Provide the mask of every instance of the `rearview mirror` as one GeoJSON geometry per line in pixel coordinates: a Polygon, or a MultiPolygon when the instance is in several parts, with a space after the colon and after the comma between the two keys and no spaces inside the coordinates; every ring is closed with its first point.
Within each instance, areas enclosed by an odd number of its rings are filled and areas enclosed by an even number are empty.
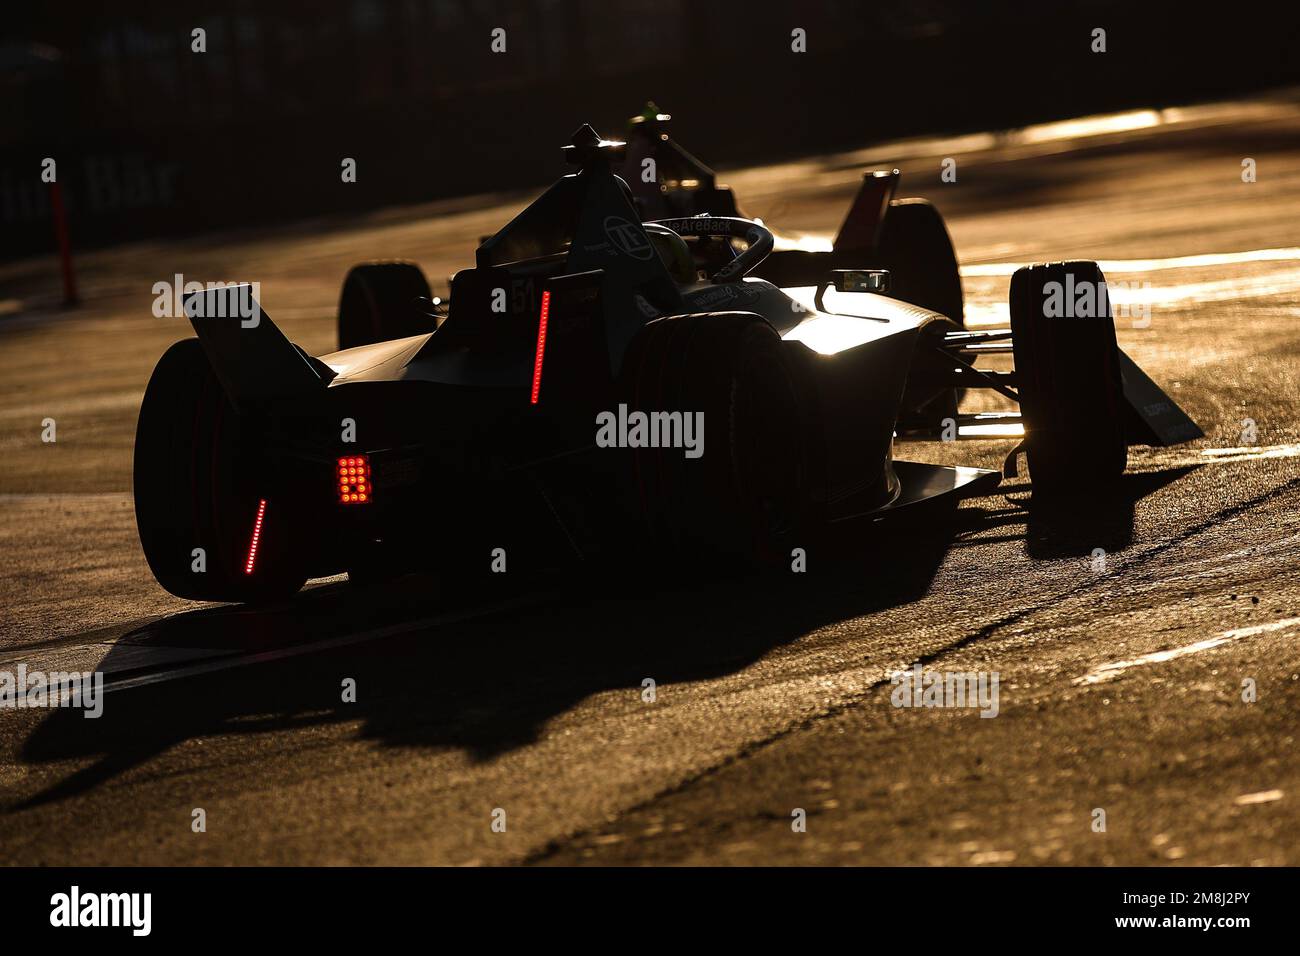
{"type": "Polygon", "coordinates": [[[884,293],[888,292],[890,285],[890,274],[888,270],[875,269],[857,270],[832,270],[832,279],[835,289],[840,292],[857,292],[884,293]]]}

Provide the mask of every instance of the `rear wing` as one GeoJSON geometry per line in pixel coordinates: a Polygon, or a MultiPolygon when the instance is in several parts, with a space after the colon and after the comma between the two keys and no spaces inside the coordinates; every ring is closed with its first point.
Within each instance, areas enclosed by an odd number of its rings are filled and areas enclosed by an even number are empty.
{"type": "Polygon", "coordinates": [[[327,382],[301,349],[291,343],[262,310],[253,285],[216,283],[207,289],[186,294],[183,299],[185,311],[224,390],[236,409],[241,412],[272,402],[323,390],[327,382]]]}
{"type": "Polygon", "coordinates": [[[807,286],[824,284],[833,270],[846,268],[859,269],[879,264],[877,254],[882,226],[901,177],[898,169],[883,171],[870,171],[863,174],[862,182],[835,237],[832,250],[819,251],[797,248],[782,248],[779,238],[777,248],[756,271],[756,275],[781,287],[807,286]]]}
{"type": "Polygon", "coordinates": [[[836,253],[857,253],[874,254],[878,246],[881,228],[890,203],[894,197],[900,177],[898,168],[887,171],[870,171],[863,174],[863,180],[832,245],[836,253]]]}

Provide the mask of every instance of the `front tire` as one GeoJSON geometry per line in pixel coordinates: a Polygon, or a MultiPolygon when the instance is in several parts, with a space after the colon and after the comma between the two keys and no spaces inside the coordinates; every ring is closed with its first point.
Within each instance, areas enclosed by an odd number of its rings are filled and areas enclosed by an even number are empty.
{"type": "Polygon", "coordinates": [[[1035,265],[1017,270],[1010,283],[1010,309],[1016,381],[1025,431],[1024,443],[1035,494],[1050,498],[1062,494],[1091,492],[1111,485],[1126,468],[1127,452],[1123,413],[1124,403],[1115,328],[1109,302],[1098,294],[1105,286],[1104,275],[1094,261],[1077,261],[1035,265]],[[1087,309],[1085,300],[1069,300],[1068,291],[1093,289],[1094,314],[1076,314],[1087,309]]]}

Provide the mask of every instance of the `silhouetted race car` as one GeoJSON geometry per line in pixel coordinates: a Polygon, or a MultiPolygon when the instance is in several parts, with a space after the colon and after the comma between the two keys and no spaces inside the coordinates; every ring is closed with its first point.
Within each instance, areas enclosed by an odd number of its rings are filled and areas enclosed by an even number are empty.
{"type": "MultiPolygon", "coordinates": [[[[1094,494],[1125,470],[1127,444],[1180,442],[1200,432],[1116,347],[1113,319],[1104,297],[1085,313],[1057,315],[1055,287],[1097,290],[1103,279],[1094,262],[1057,263],[1020,269],[1010,284],[1011,330],[971,332],[929,304],[887,294],[894,276],[873,256],[888,228],[892,174],[868,176],[831,252],[777,251],[771,230],[737,215],[670,215],[642,223],[631,187],[614,172],[626,149],[583,126],[564,150],[577,171],[562,178],[477,249],[474,266],[455,275],[445,317],[409,284],[374,295],[381,308],[407,312],[420,299],[435,330],[313,357],[289,342],[266,315],[240,322],[247,286],[190,295],[184,306],[198,337],[173,344],[155,368],[142,405],[135,446],[135,503],[143,550],[160,584],[179,597],[215,600],[267,600],[293,593],[309,578],[344,572],[362,581],[411,570],[522,569],[591,564],[650,552],[677,560],[774,565],[839,521],[888,516],[920,504],[988,492],[1001,480],[998,472],[895,460],[891,449],[900,415],[922,415],[961,388],[992,388],[1019,402],[1035,495],[1094,494]],[[1015,373],[989,373],[972,365],[980,351],[1014,349],[1015,373]]],[[[926,268],[955,269],[941,220],[927,212],[924,247],[937,252],[926,268]]],[[[914,267],[906,288],[948,287],[955,278],[914,267]]]]}

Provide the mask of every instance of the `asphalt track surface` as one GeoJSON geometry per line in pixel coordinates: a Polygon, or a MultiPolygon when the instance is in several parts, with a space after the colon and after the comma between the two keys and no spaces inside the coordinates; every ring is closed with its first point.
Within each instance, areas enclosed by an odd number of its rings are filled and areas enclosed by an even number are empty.
{"type": "MultiPolygon", "coordinates": [[[[259,279],[267,313],[311,352],[332,350],[337,293],[348,265],[366,258],[416,258],[434,280],[467,263],[477,237],[496,228],[527,196],[488,197],[264,231],[134,245],[80,257],[82,308],[60,312],[52,259],[0,268],[0,669],[104,669],[109,689],[98,721],[71,710],[0,710],[0,861],[13,864],[181,863],[1268,864],[1300,864],[1300,774],[1296,759],[1300,676],[1300,100],[1278,97],[947,140],[909,142],[726,174],[748,212],[818,240],[833,234],[863,167],[898,165],[906,193],[932,197],[947,217],[963,264],[970,323],[1002,324],[1010,270],[1029,261],[1094,257],[1151,312],[1118,320],[1120,344],[1201,423],[1207,438],[1185,447],[1133,450],[1122,502],[1044,514],[1023,477],[927,526],[850,536],[835,553],[810,553],[808,573],[769,581],[699,579],[672,586],[610,576],[587,583],[536,582],[491,594],[450,593],[419,577],[360,594],[342,580],[318,582],[287,605],[258,611],[177,601],[155,585],[137,545],[129,486],[133,426],[148,372],[168,343],[189,334],[183,320],[152,317],[152,284],[178,273],[196,279],[259,279]],[[918,663],[933,670],[999,672],[999,710],[893,708],[889,673],[918,663]],[[956,159],[958,182],[940,183],[942,158],[956,159]],[[57,442],[40,441],[44,418],[57,420],[57,442]],[[1242,182],[1242,159],[1257,161],[1257,183],[1242,182]],[[345,678],[357,681],[356,703],[340,701],[345,678]],[[194,808],[206,810],[206,833],[191,829],[194,808]],[[794,810],[806,811],[806,833],[791,829],[794,810]],[[643,701],[643,679],[656,681],[656,701],[643,701]]],[[[901,457],[998,467],[1012,439],[900,446],[901,457]]]]}

